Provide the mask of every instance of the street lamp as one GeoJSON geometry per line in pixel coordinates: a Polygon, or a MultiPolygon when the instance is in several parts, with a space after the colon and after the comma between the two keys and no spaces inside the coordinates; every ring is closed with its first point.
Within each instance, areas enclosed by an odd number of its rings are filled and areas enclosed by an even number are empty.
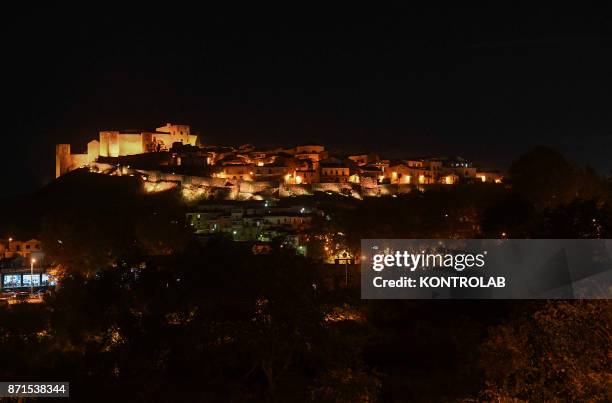
{"type": "Polygon", "coordinates": [[[345,288],[348,288],[348,260],[345,260],[345,288]]]}
{"type": "Polygon", "coordinates": [[[31,295],[33,295],[33,268],[34,264],[36,261],[36,259],[32,258],[31,261],[31,275],[30,279],[31,289],[31,295]]]}
{"type": "Polygon", "coordinates": [[[9,255],[10,251],[10,243],[13,239],[10,237],[9,236],[7,246],[7,250],[5,252],[5,257],[6,259],[9,255]]]}

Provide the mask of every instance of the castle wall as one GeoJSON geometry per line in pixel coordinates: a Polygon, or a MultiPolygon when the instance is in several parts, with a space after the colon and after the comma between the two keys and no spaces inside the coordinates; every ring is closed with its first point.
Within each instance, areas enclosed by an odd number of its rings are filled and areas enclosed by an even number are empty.
{"type": "Polygon", "coordinates": [[[118,150],[118,156],[124,156],[138,154],[142,154],[144,151],[143,147],[142,134],[123,134],[119,133],[117,136],[118,150]]]}
{"type": "Polygon", "coordinates": [[[380,196],[387,196],[395,194],[397,194],[398,190],[398,185],[396,184],[380,184],[378,187],[379,192],[378,192],[380,196]]]}
{"type": "Polygon", "coordinates": [[[76,169],[86,165],[90,162],[88,154],[71,154],[71,165],[68,170],[71,170],[76,169]]]}
{"type": "Polygon", "coordinates": [[[66,173],[69,169],[71,165],[70,144],[56,144],[56,178],[66,173]]]}
{"type": "Polygon", "coordinates": [[[167,133],[181,135],[186,134],[184,135],[189,135],[190,133],[190,126],[188,125],[184,125],[167,123],[165,126],[160,127],[156,128],[156,131],[162,133],[167,133]]]}
{"type": "Polygon", "coordinates": [[[117,132],[109,132],[108,143],[108,156],[111,157],[118,157],[119,155],[119,144],[118,139],[119,133],[117,132]]]}
{"type": "Polygon", "coordinates": [[[313,191],[324,191],[322,192],[328,191],[334,193],[340,193],[343,189],[348,190],[352,190],[352,187],[350,183],[314,183],[316,184],[312,184],[313,191]]]}
{"type": "MultiPolygon", "coordinates": [[[[180,189],[185,200],[193,202],[210,198],[232,200],[260,200],[264,197],[286,197],[312,195],[316,192],[342,193],[356,198],[388,196],[409,193],[415,191],[424,191],[434,185],[418,186],[410,184],[382,184],[371,187],[363,187],[357,184],[349,183],[286,184],[273,181],[254,181],[232,180],[220,178],[195,176],[167,173],[155,170],[146,170],[130,169],[124,166],[119,170],[115,165],[92,162],[88,161],[89,154],[78,154],[72,156],[68,163],[64,158],[64,163],[71,169],[87,163],[92,171],[113,175],[139,174],[145,181],[144,185],[146,191],[152,193],[178,188],[180,189]]],[[[64,150],[69,152],[69,148],[57,146],[59,151],[64,150]]],[[[62,151],[57,155],[58,161],[62,161],[62,151]]]]}
{"type": "Polygon", "coordinates": [[[87,165],[95,160],[98,157],[92,154],[98,149],[92,146],[92,150],[89,150],[89,144],[88,146],[88,154],[70,154],[71,146],[68,144],[56,144],[56,178],[77,168],[87,165]]]}
{"type": "Polygon", "coordinates": [[[110,155],[110,150],[109,148],[111,140],[111,134],[116,133],[118,132],[106,131],[101,131],[99,137],[99,155],[104,157],[108,157],[112,155],[110,155]]]}
{"type": "Polygon", "coordinates": [[[165,146],[168,148],[170,148],[174,142],[180,142],[186,145],[188,144],[194,146],[196,145],[197,137],[196,135],[191,135],[189,125],[180,125],[168,123],[164,126],[156,128],[156,132],[155,135],[157,139],[163,141],[165,146]]]}
{"type": "MultiPolygon", "coordinates": [[[[140,154],[144,152],[142,135],[138,133],[134,134],[128,133],[121,133],[117,131],[105,131],[100,132],[99,149],[98,155],[106,157],[116,157],[129,155],[140,154]]],[[[89,151],[89,144],[88,146],[88,153],[89,151]]]]}
{"type": "Polygon", "coordinates": [[[157,150],[156,142],[161,140],[165,149],[169,149],[173,143],[178,142],[196,146],[197,136],[190,134],[190,125],[176,125],[169,124],[157,129],[157,132],[123,133],[116,131],[99,131],[99,140],[93,140],[87,143],[87,154],[70,154],[70,144],[56,144],[56,167],[55,172],[57,178],[73,169],[95,162],[98,157],[116,157],[142,154],[157,150]]]}
{"type": "Polygon", "coordinates": [[[118,168],[114,165],[103,163],[102,163],[95,162],[90,164],[90,171],[109,175],[116,171],[117,169],[118,168]]]}
{"type": "Polygon", "coordinates": [[[397,190],[398,194],[402,194],[411,193],[414,189],[415,188],[414,185],[408,184],[401,184],[397,185],[397,190]]]}
{"type": "Polygon", "coordinates": [[[309,195],[313,195],[313,186],[310,184],[298,184],[300,185],[292,184],[281,184],[279,188],[279,196],[282,197],[298,196],[309,195]]]}
{"type": "Polygon", "coordinates": [[[161,143],[162,145],[161,149],[169,150],[172,147],[173,143],[180,142],[178,143],[186,144],[195,145],[195,141],[198,136],[191,136],[187,134],[182,135],[170,133],[152,133],[152,143],[161,143]]]}
{"type": "Polygon", "coordinates": [[[359,182],[362,188],[376,188],[378,187],[378,183],[376,178],[364,176],[359,177],[359,182]]]}
{"type": "Polygon", "coordinates": [[[91,150],[88,143],[88,154],[92,156],[115,157],[146,153],[157,150],[156,143],[163,142],[163,149],[169,149],[173,143],[178,142],[195,146],[197,142],[197,135],[191,135],[189,125],[176,125],[169,124],[156,129],[156,132],[126,133],[122,133],[118,131],[103,131],[99,132],[99,139],[97,146],[91,142],[91,150]],[[94,151],[97,147],[98,151],[94,151]]]}
{"type": "Polygon", "coordinates": [[[378,186],[377,187],[373,187],[363,188],[363,186],[361,190],[362,192],[362,196],[365,197],[376,197],[380,196],[379,190],[378,186]]]}
{"type": "Polygon", "coordinates": [[[238,181],[239,191],[242,193],[248,193],[252,194],[260,192],[265,190],[271,187],[275,187],[276,185],[274,183],[268,182],[242,181],[238,181]]]}

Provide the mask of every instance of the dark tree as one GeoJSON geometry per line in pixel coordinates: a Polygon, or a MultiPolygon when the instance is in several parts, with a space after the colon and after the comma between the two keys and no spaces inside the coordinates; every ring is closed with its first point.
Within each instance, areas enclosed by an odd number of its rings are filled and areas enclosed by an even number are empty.
{"type": "Polygon", "coordinates": [[[576,169],[559,153],[552,149],[544,147],[538,147],[523,155],[510,166],[509,173],[510,179],[514,190],[532,202],[538,207],[552,206],[569,202],[577,196],[579,175],[576,169]]]}

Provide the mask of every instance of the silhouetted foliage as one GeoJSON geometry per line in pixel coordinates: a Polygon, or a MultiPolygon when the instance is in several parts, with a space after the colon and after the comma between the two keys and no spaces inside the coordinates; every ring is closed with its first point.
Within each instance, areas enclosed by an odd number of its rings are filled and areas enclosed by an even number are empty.
{"type": "Polygon", "coordinates": [[[507,398],[518,398],[527,401],[610,401],[612,396],[612,307],[608,300],[595,300],[593,301],[557,301],[544,303],[541,307],[532,312],[524,314],[514,320],[502,325],[492,328],[487,339],[482,347],[482,365],[487,386],[495,395],[507,398]]]}
{"type": "Polygon", "coordinates": [[[612,236],[612,207],[606,203],[599,203],[593,200],[585,201],[577,200],[572,203],[545,210],[538,217],[537,221],[533,227],[532,236],[540,238],[565,238],[569,239],[578,238],[588,239],[599,238],[607,239],[612,236]]]}
{"type": "Polygon", "coordinates": [[[60,199],[55,199],[41,215],[40,237],[49,262],[59,264],[66,269],[74,272],[93,273],[99,268],[115,265],[125,261],[136,260],[143,256],[167,254],[180,250],[188,245],[191,236],[184,224],[184,207],[177,196],[171,192],[165,194],[153,195],[144,193],[142,183],[132,177],[110,177],[83,172],[73,172],[65,178],[66,183],[54,184],[60,190],[46,189],[44,193],[63,195],[60,199]],[[89,184],[90,180],[96,186],[89,184]]]}
{"type": "Polygon", "coordinates": [[[530,232],[535,216],[535,212],[532,204],[525,199],[515,194],[511,194],[484,210],[481,220],[481,227],[484,237],[489,238],[509,237],[516,238],[522,238],[527,236],[530,232]]]}
{"type": "Polygon", "coordinates": [[[577,196],[578,180],[578,172],[563,156],[553,149],[542,147],[538,147],[533,150],[519,157],[517,161],[512,164],[508,171],[513,188],[516,192],[525,197],[539,207],[553,206],[571,201],[577,196]]]}
{"type": "Polygon", "coordinates": [[[312,285],[317,282],[316,273],[306,260],[288,252],[255,257],[242,245],[217,239],[202,248],[181,255],[163,256],[149,259],[143,267],[135,268],[128,265],[102,269],[87,277],[77,273],[66,274],[59,289],[48,296],[45,306],[21,306],[0,312],[4,353],[20,364],[15,366],[3,366],[3,379],[14,379],[33,374],[38,378],[53,374],[53,379],[70,379],[74,397],[87,396],[89,400],[107,400],[119,395],[126,400],[199,401],[266,400],[310,400],[313,396],[335,394],[324,386],[335,379],[350,386],[353,396],[375,400],[380,385],[359,359],[359,343],[347,341],[345,333],[324,321],[325,305],[317,299],[312,285]],[[28,348],[35,349],[36,353],[27,353],[28,348]],[[29,347],[26,339],[35,340],[29,347]],[[351,349],[337,347],[351,345],[351,349]]]}

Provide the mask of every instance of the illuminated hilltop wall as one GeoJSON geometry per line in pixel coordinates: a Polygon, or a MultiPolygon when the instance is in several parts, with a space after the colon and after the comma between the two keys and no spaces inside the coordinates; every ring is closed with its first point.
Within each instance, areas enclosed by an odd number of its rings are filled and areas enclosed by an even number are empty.
{"type": "Polygon", "coordinates": [[[70,144],[56,144],[56,178],[75,169],[85,166],[95,161],[98,156],[98,140],[94,140],[88,144],[88,154],[71,154],[71,148],[70,144]]]}
{"type": "Polygon", "coordinates": [[[98,140],[93,140],[87,144],[87,154],[71,154],[70,144],[56,144],[56,178],[72,170],[93,163],[99,156],[108,157],[115,157],[170,150],[173,143],[179,142],[185,144],[196,145],[197,136],[190,133],[190,126],[167,123],[165,126],[158,127],[154,132],[123,133],[119,131],[100,131],[98,140]]]}
{"type": "Polygon", "coordinates": [[[91,172],[108,175],[124,176],[128,175],[140,177],[143,181],[143,190],[149,193],[155,193],[167,191],[173,189],[179,189],[185,201],[194,202],[211,199],[220,200],[262,200],[267,198],[305,196],[310,196],[316,193],[341,194],[345,196],[360,199],[367,197],[375,197],[399,195],[417,191],[424,192],[429,189],[442,188],[448,185],[439,184],[429,185],[397,184],[380,184],[364,187],[359,184],[349,183],[286,184],[278,181],[247,181],[239,179],[228,179],[167,173],[162,171],[137,169],[105,163],[93,162],[88,165],[91,172]]]}
{"type": "Polygon", "coordinates": [[[104,131],[100,132],[100,151],[98,155],[108,157],[115,157],[146,153],[147,152],[166,151],[170,149],[173,143],[178,142],[191,145],[195,145],[198,137],[190,134],[190,126],[186,125],[174,125],[169,123],[164,126],[157,128],[155,132],[126,133],[122,133],[118,131],[104,131]]]}
{"type": "Polygon", "coordinates": [[[100,133],[100,146],[99,155],[106,157],[114,157],[137,154],[140,154],[144,152],[142,133],[129,134],[131,133],[121,133],[117,131],[104,131],[100,133]]]}

